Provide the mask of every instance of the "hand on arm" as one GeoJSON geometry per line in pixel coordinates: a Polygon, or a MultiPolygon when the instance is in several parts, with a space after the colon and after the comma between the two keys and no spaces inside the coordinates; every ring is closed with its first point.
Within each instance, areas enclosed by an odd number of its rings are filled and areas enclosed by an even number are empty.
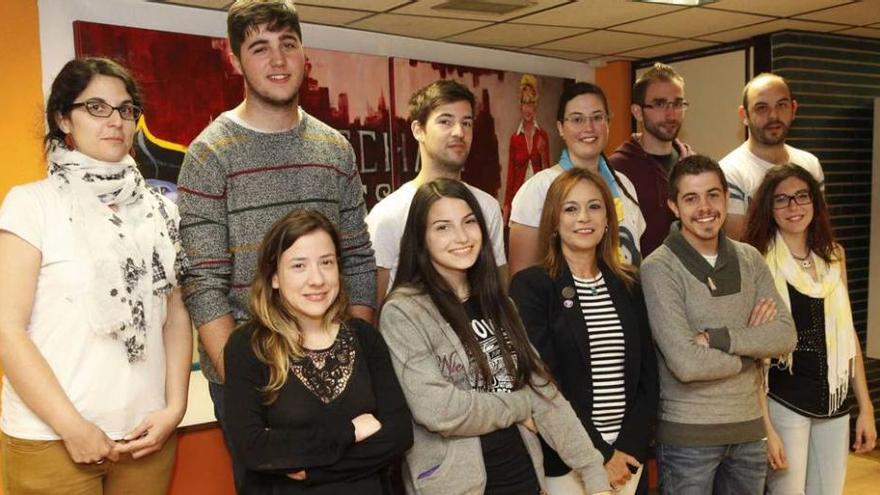
{"type": "Polygon", "coordinates": [[[715,349],[702,347],[695,342],[695,332],[688,321],[684,288],[678,278],[669,267],[661,262],[642,264],[642,280],[645,299],[655,343],[664,359],[668,369],[681,382],[709,381],[733,376],[741,371],[744,362],[739,358],[715,349]]]}
{"type": "Polygon", "coordinates": [[[243,329],[232,335],[224,356],[227,371],[224,397],[227,414],[227,431],[233,447],[250,470],[283,474],[304,469],[331,464],[338,461],[345,451],[355,441],[354,426],[350,418],[345,418],[329,410],[309,423],[294,427],[274,427],[266,422],[265,396],[260,390],[268,381],[268,369],[258,360],[251,349],[249,334],[243,329]]]}
{"type": "Polygon", "coordinates": [[[66,395],[52,369],[26,332],[31,316],[42,259],[42,254],[38,249],[20,237],[6,231],[0,231],[0,361],[10,383],[24,403],[42,420],[48,424],[62,439],[70,457],[75,463],[89,463],[107,459],[114,461],[118,459],[118,454],[114,449],[114,442],[97,426],[83,418],[66,395]]]}
{"type": "Polygon", "coordinates": [[[128,442],[118,447],[119,452],[130,452],[135,459],[160,450],[182,420],[186,410],[192,353],[192,335],[191,320],[182,299],[181,291],[178,287],[169,295],[167,317],[163,330],[163,340],[166,356],[166,407],[150,414],[133,430],[123,438],[128,442]]]}
{"type": "Polygon", "coordinates": [[[608,476],[608,480],[612,488],[620,487],[628,482],[632,476],[630,469],[631,466],[637,469],[641,466],[637,459],[619,450],[615,449],[611,458],[605,464],[605,469],[608,476]]]}

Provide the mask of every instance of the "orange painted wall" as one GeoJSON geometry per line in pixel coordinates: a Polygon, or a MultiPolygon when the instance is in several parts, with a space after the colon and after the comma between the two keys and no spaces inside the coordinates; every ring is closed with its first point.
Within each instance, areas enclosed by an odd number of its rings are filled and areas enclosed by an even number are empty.
{"type": "Polygon", "coordinates": [[[610,155],[623,142],[632,134],[630,105],[632,85],[631,70],[631,63],[627,61],[615,61],[595,70],[595,82],[603,89],[607,96],[612,116],[609,140],[605,150],[606,154],[610,155]]]}
{"type": "Polygon", "coordinates": [[[37,0],[0,1],[0,46],[6,47],[0,53],[0,101],[3,117],[0,121],[0,147],[3,151],[3,160],[0,175],[0,199],[14,185],[35,180],[44,176],[41,141],[44,128],[42,111],[43,99],[41,84],[41,65],[37,0]]]}

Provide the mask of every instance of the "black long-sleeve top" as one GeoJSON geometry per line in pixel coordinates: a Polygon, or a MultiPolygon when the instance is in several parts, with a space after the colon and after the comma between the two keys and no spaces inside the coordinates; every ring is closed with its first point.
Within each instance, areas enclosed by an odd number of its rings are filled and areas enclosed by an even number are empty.
{"type": "Polygon", "coordinates": [[[412,445],[412,426],[410,413],[391,363],[385,342],[374,328],[362,320],[350,320],[341,327],[333,346],[295,363],[275,401],[267,407],[262,389],[269,381],[269,367],[258,360],[252,349],[253,324],[246,325],[234,332],[225,348],[225,408],[227,412],[227,435],[247,469],[241,488],[244,494],[382,494],[380,473],[412,445]],[[356,444],[351,420],[363,413],[371,413],[383,424],[379,432],[356,444]],[[285,475],[305,469],[306,481],[292,480],[285,475]]]}
{"type": "MultiPolygon", "coordinates": [[[[659,391],[656,357],[643,296],[638,287],[630,289],[606,266],[600,262],[600,269],[623,328],[625,348],[624,367],[625,413],[618,437],[613,446],[607,443],[590,418],[593,408],[592,375],[586,322],[577,299],[573,277],[567,265],[563,263],[558,277],[552,279],[543,267],[535,266],[517,273],[511,282],[510,295],[515,302],[531,341],[557,381],[564,396],[571,404],[594,444],[607,462],[616,449],[636,457],[641,462],[645,461],[657,412],[659,391]]],[[[545,472],[547,476],[562,476],[570,470],[553,450],[543,443],[545,472]]]]}

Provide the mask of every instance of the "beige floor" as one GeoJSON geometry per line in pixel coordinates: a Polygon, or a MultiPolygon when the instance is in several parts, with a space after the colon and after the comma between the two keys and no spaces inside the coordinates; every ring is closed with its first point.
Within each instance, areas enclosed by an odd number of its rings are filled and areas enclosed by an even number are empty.
{"type": "Polygon", "coordinates": [[[875,495],[880,494],[880,455],[875,452],[874,456],[864,456],[850,455],[847,468],[847,476],[844,495],[875,495]]]}

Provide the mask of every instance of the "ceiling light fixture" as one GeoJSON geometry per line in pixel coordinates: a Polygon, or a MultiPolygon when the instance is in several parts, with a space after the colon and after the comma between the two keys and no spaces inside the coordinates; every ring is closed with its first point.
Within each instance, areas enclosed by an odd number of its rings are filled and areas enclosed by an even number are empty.
{"type": "Polygon", "coordinates": [[[718,2],[718,0],[631,0],[632,2],[641,3],[645,3],[662,4],[678,6],[700,6],[718,2]]]}
{"type": "Polygon", "coordinates": [[[533,6],[537,4],[537,0],[448,0],[440,4],[431,7],[432,9],[441,10],[454,10],[495,14],[506,14],[514,11],[533,6]]]}

